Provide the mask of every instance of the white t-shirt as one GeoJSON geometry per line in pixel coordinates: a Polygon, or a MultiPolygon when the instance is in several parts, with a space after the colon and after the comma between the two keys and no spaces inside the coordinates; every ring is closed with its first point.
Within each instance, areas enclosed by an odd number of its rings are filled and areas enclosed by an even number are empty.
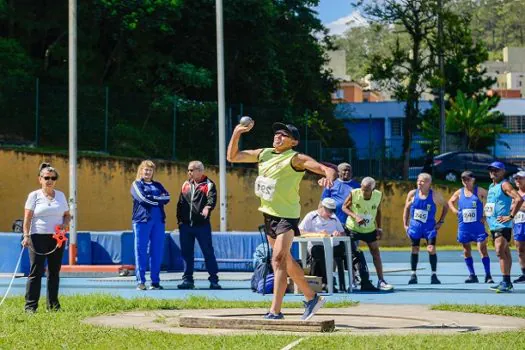
{"type": "MultiPolygon", "coordinates": [[[[333,231],[344,232],[344,229],[341,223],[334,213],[329,219],[325,219],[319,214],[317,210],[315,210],[308,213],[299,224],[299,228],[301,231],[312,232],[318,232],[325,231],[332,236],[333,231]]],[[[308,242],[308,250],[311,250],[312,245],[322,245],[322,242],[308,242]]]]}
{"type": "Polygon", "coordinates": [[[54,233],[56,225],[60,225],[63,224],[63,216],[65,212],[69,210],[68,202],[63,192],[55,190],[55,196],[52,200],[47,198],[41,189],[31,192],[28,196],[24,209],[33,210],[33,218],[31,223],[30,232],[32,234],[47,234],[54,233]]]}

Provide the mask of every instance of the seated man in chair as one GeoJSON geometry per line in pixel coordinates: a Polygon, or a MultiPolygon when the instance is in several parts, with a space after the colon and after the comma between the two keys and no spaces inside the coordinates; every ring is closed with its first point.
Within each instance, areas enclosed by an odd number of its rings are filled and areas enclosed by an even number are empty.
{"type": "MultiPolygon", "coordinates": [[[[335,200],[331,198],[324,198],[321,202],[317,210],[309,212],[303,219],[299,225],[301,234],[322,233],[335,236],[344,236],[344,229],[341,223],[335,214],[336,204],[335,200]]],[[[322,277],[323,288],[326,288],[327,281],[325,261],[324,250],[322,243],[318,242],[308,242],[309,261],[311,265],[311,275],[322,277]]],[[[334,248],[334,259],[341,262],[344,257],[345,253],[344,245],[342,243],[334,248]]],[[[340,281],[340,285],[344,285],[344,281],[340,281]]],[[[340,268],[344,266],[343,264],[338,264],[340,268]]],[[[338,291],[334,287],[334,292],[338,291]]]]}

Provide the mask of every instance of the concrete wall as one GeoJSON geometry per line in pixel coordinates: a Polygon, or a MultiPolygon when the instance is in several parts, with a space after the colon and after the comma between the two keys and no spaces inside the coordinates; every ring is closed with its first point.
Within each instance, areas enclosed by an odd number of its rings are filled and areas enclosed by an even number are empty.
{"type": "MultiPolygon", "coordinates": [[[[131,229],[131,196],[129,192],[130,186],[135,177],[140,160],[90,157],[81,157],[78,163],[78,185],[77,189],[78,205],[78,230],[95,231],[127,230],[131,229]]],[[[61,177],[57,183],[57,189],[62,190],[68,196],[69,189],[67,156],[0,150],[0,164],[4,178],[0,182],[0,198],[3,202],[0,218],[0,232],[10,232],[13,220],[23,217],[24,204],[29,192],[39,188],[37,177],[38,166],[43,161],[49,161],[59,170],[61,177]]],[[[255,231],[262,222],[262,215],[257,211],[258,201],[253,192],[253,185],[256,175],[255,169],[231,168],[228,172],[227,178],[228,188],[228,230],[247,231],[255,231]]],[[[402,224],[402,212],[406,195],[414,187],[414,183],[404,183],[391,182],[379,184],[379,189],[386,194],[383,206],[383,216],[385,239],[384,245],[406,246],[409,242],[405,236],[402,224]]],[[[171,194],[173,199],[166,207],[167,219],[167,230],[176,229],[176,203],[182,183],[186,177],[187,164],[162,161],[156,161],[157,167],[155,178],[163,184],[171,194]]],[[[307,176],[301,185],[302,215],[316,208],[322,191],[313,176],[307,176]]],[[[450,216],[441,231],[438,243],[443,244],[455,244],[456,220],[450,216]]],[[[210,166],[207,170],[208,176],[218,184],[218,169],[210,166]]],[[[213,230],[219,230],[219,207],[212,214],[213,230]]],[[[452,193],[451,189],[440,189],[447,199],[452,193]]]]}

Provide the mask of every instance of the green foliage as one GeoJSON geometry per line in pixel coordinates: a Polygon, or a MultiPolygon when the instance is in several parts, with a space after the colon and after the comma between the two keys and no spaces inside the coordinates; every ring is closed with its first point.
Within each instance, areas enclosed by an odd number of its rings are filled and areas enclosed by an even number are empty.
{"type": "MultiPolygon", "coordinates": [[[[439,98],[439,88],[443,85],[445,96],[445,108],[449,111],[459,92],[463,92],[463,96],[473,96],[477,101],[488,99],[491,106],[495,107],[499,101],[498,97],[485,98],[486,90],[490,88],[494,82],[492,78],[485,76],[486,69],[480,69],[480,65],[488,59],[488,52],[484,43],[474,41],[470,27],[471,21],[471,15],[454,12],[454,7],[444,13],[443,38],[444,76],[442,76],[437,63],[429,80],[429,85],[436,95],[432,108],[426,111],[419,128],[423,137],[429,141],[424,147],[428,153],[435,155],[439,153],[441,140],[440,133],[439,98]]],[[[437,36],[431,43],[432,57],[436,58],[439,54],[439,44],[437,36]]],[[[484,139],[484,141],[476,145],[475,149],[484,149],[494,138],[484,139]]],[[[447,132],[456,132],[447,126],[447,132]]],[[[463,147],[467,147],[466,143],[463,147]]]]}
{"type": "Polygon", "coordinates": [[[345,50],[346,56],[347,73],[355,82],[365,78],[370,68],[370,62],[373,62],[373,57],[386,57],[391,56],[392,49],[395,48],[398,40],[403,49],[408,50],[409,44],[409,39],[406,33],[401,33],[393,27],[379,23],[371,23],[370,25],[351,28],[342,35],[336,39],[335,44],[340,48],[345,50]]]}
{"type": "Polygon", "coordinates": [[[458,10],[472,15],[473,19],[471,26],[476,41],[482,41],[486,43],[489,50],[497,55],[496,58],[501,54],[501,49],[507,46],[525,46],[525,23],[522,18],[525,18],[525,2],[518,0],[501,0],[497,1],[491,0],[482,0],[478,1],[466,0],[457,1],[458,10]]]}
{"type": "Polygon", "coordinates": [[[403,178],[408,178],[409,156],[414,132],[416,131],[420,114],[419,101],[422,94],[427,87],[428,81],[435,67],[434,61],[428,57],[432,45],[433,35],[437,26],[437,13],[441,10],[435,0],[409,0],[401,2],[394,0],[376,0],[372,1],[358,1],[356,5],[361,7],[372,22],[396,27],[398,33],[403,33],[408,39],[408,49],[402,43],[401,37],[396,38],[395,44],[390,49],[390,54],[386,56],[376,54],[371,57],[368,72],[372,75],[372,79],[381,82],[383,87],[393,91],[397,100],[406,102],[405,113],[405,121],[403,125],[403,178]]]}
{"type": "MultiPolygon", "coordinates": [[[[149,100],[149,106],[145,109],[138,100],[131,100],[127,106],[118,101],[109,105],[111,112],[111,125],[119,125],[110,135],[123,138],[113,142],[113,150],[135,154],[144,153],[167,157],[171,157],[171,147],[146,145],[142,153],[137,134],[150,129],[155,136],[159,130],[172,130],[170,109],[174,95],[182,100],[199,101],[216,101],[217,87],[215,0],[151,0],[139,1],[95,0],[78,2],[78,73],[79,87],[86,86],[102,89],[110,85],[113,96],[117,92],[122,96],[142,95],[149,100]],[[141,112],[139,121],[134,110],[141,112]]],[[[313,124],[312,135],[324,135],[324,143],[349,144],[348,134],[341,132],[342,124],[334,119],[329,94],[336,89],[332,75],[322,69],[325,63],[325,51],[333,47],[331,40],[312,8],[318,4],[319,0],[232,0],[224,2],[225,71],[226,100],[228,104],[270,107],[282,112],[260,116],[269,122],[301,117],[306,113],[317,113],[321,122],[313,124]],[[333,130],[338,138],[329,136],[333,130]]],[[[41,0],[10,2],[8,6],[4,0],[0,4],[0,34],[17,43],[37,66],[36,73],[43,84],[67,86],[68,61],[67,36],[67,2],[51,2],[41,0]],[[3,12],[2,4],[8,7],[3,12]]],[[[215,116],[205,109],[194,116],[181,117],[184,123],[200,129],[185,130],[181,138],[206,130],[194,121],[199,120],[213,130],[215,116]],[[198,115],[208,113],[205,119],[198,115]]],[[[205,144],[209,159],[215,159],[216,142],[213,132],[205,144]]],[[[89,115],[101,112],[91,109],[93,104],[79,105],[89,115]]],[[[8,57],[0,57],[0,67],[4,67],[8,57]]],[[[189,147],[185,142],[180,149],[189,147]]],[[[29,75],[31,70],[23,69],[29,75]]]]}
{"type": "Polygon", "coordinates": [[[500,112],[490,112],[498,101],[487,97],[482,98],[468,97],[459,91],[456,98],[447,114],[446,121],[447,131],[458,133],[463,136],[464,143],[464,147],[469,150],[478,151],[485,151],[489,145],[493,144],[499,133],[505,132],[507,130],[502,126],[504,117],[500,112]]]}
{"type": "Polygon", "coordinates": [[[461,312],[473,313],[490,315],[509,316],[514,317],[525,318],[525,306],[510,306],[488,305],[476,305],[472,304],[468,305],[448,304],[440,304],[430,307],[434,310],[461,312]]]}

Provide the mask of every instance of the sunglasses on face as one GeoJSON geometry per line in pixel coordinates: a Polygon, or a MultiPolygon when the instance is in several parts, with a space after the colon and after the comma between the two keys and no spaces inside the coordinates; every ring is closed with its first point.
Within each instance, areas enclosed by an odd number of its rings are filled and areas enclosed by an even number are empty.
{"type": "Polygon", "coordinates": [[[57,179],[57,177],[55,176],[50,177],[52,176],[46,176],[42,177],[42,178],[47,181],[49,180],[56,181],[57,179]]]}
{"type": "Polygon", "coordinates": [[[275,135],[279,135],[280,136],[289,138],[291,136],[283,132],[278,132],[276,133],[275,134],[275,135]]]}

